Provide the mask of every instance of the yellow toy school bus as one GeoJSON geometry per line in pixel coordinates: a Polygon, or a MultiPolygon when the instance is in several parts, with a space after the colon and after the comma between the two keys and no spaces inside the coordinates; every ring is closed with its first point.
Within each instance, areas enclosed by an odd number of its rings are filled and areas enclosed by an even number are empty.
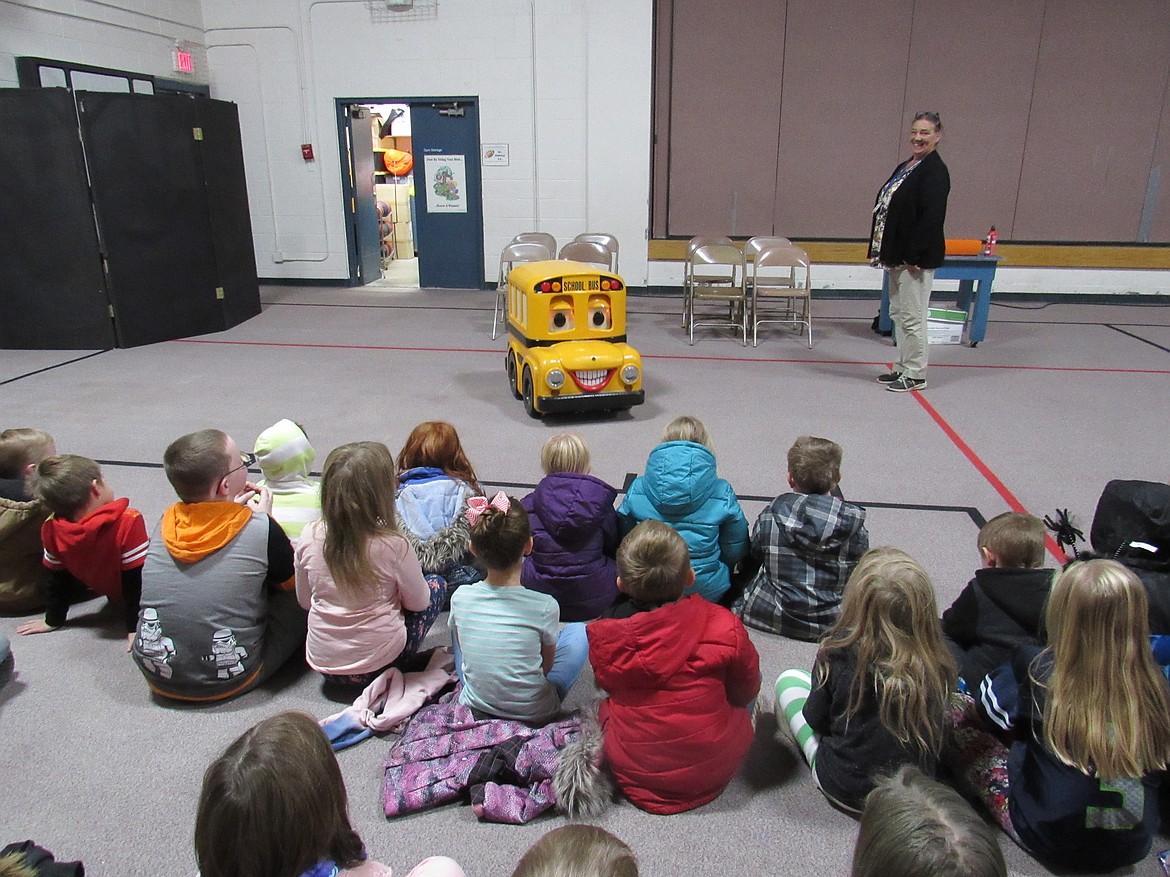
{"type": "Polygon", "coordinates": [[[506,367],[513,394],[524,401],[527,412],[533,417],[554,413],[628,409],[643,402],[641,355],[626,342],[626,287],[620,276],[588,264],[562,260],[549,260],[517,265],[509,274],[507,297],[507,322],[509,337],[506,367]]]}

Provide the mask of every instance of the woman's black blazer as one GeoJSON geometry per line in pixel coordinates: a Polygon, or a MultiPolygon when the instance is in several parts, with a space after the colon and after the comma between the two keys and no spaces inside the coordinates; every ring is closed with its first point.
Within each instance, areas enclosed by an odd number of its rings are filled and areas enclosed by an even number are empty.
{"type": "MultiPolygon", "coordinates": [[[[943,229],[950,186],[949,172],[938,152],[930,152],[921,163],[901,184],[893,194],[888,209],[879,258],[880,263],[891,267],[906,264],[931,269],[941,267],[945,257],[945,238],[943,229]]],[[[897,167],[891,177],[901,169],[905,162],[897,167]]]]}

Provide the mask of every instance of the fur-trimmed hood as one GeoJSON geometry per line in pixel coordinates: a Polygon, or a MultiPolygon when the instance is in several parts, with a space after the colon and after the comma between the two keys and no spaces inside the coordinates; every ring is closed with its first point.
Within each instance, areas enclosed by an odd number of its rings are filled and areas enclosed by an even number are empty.
{"type": "Polygon", "coordinates": [[[469,562],[470,527],[465,515],[467,499],[476,494],[467,483],[447,475],[440,469],[420,467],[403,471],[399,477],[399,487],[396,499],[396,512],[400,531],[408,538],[415,550],[424,573],[440,573],[449,566],[469,562]]]}

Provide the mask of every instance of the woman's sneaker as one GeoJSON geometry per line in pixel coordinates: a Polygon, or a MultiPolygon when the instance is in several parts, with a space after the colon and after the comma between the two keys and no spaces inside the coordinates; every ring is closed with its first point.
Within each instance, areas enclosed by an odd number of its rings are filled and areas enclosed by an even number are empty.
{"type": "Polygon", "coordinates": [[[902,373],[894,371],[889,373],[883,374],[877,377],[877,382],[886,385],[892,384],[902,377],[902,373]]]}
{"type": "Polygon", "coordinates": [[[905,392],[925,389],[927,385],[926,379],[914,379],[901,375],[897,380],[887,385],[886,390],[894,392],[905,392]]]}

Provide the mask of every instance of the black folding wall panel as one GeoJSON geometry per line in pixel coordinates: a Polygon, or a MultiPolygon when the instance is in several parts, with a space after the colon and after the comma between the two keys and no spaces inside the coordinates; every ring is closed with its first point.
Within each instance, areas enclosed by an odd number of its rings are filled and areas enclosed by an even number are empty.
{"type": "Polygon", "coordinates": [[[230,328],[260,313],[260,301],[237,106],[229,102],[206,100],[188,101],[196,106],[196,117],[203,133],[199,151],[211,230],[211,239],[219,286],[225,292],[221,302],[225,328],[230,328]]]}
{"type": "Polygon", "coordinates": [[[104,287],[101,261],[72,96],[65,91],[2,89],[0,97],[0,229],[0,349],[107,349],[114,346],[115,338],[104,287]]]}
{"type": "Polygon", "coordinates": [[[100,234],[107,257],[108,287],[115,314],[119,346],[127,347],[222,330],[260,312],[260,307],[235,106],[177,97],[103,93],[79,93],[78,104],[100,234]]]}
{"type": "Polygon", "coordinates": [[[7,348],[84,349],[133,346],[227,329],[259,313],[260,305],[236,106],[230,103],[170,96],[77,92],[76,97],[59,89],[0,89],[0,235],[0,346],[7,348]]]}

